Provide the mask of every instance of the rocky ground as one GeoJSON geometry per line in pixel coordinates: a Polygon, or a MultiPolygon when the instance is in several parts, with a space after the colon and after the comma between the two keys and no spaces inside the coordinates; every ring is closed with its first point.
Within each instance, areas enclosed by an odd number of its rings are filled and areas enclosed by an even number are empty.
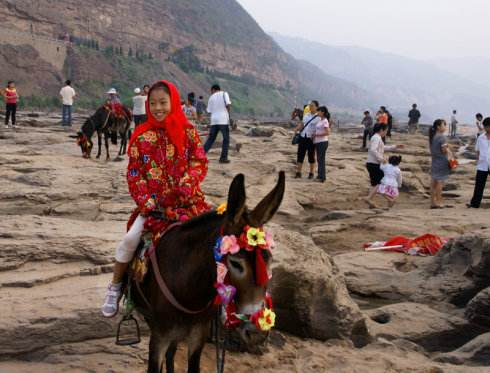
{"type": "MultiPolygon", "coordinates": [[[[444,194],[450,209],[428,210],[429,162],[426,136],[395,133],[393,142],[404,144],[403,155],[404,186],[399,203],[392,209],[368,209],[361,198],[367,193],[368,179],[364,166],[366,154],[359,149],[360,141],[354,132],[334,130],[328,151],[328,176],[325,184],[294,178],[295,148],[290,145],[291,135],[286,126],[255,127],[252,123],[244,123],[233,135],[234,144],[241,144],[240,152],[231,152],[231,165],[218,164],[219,151],[210,152],[210,169],[204,187],[209,200],[216,204],[224,202],[231,178],[240,171],[246,175],[247,195],[252,206],[271,189],[281,169],[288,173],[286,196],[281,209],[270,225],[277,238],[272,290],[278,313],[278,329],[263,354],[229,353],[227,359],[227,371],[246,372],[478,372],[488,371],[490,364],[490,295],[488,290],[490,267],[490,205],[488,197],[480,210],[469,210],[464,206],[472,194],[474,169],[471,146],[458,143],[463,163],[452,176],[444,194]],[[412,257],[391,253],[364,253],[361,248],[363,243],[400,235],[416,236],[427,232],[453,239],[436,258],[412,257]]],[[[99,307],[107,284],[115,245],[125,230],[125,223],[133,203],[128,195],[125,179],[126,159],[118,159],[112,147],[112,160],[83,160],[71,132],[59,129],[57,116],[43,115],[37,118],[21,115],[20,128],[0,131],[0,281],[0,372],[100,372],[145,371],[147,336],[139,346],[122,348],[114,345],[115,323],[99,316],[99,307]]],[[[206,347],[203,358],[203,372],[214,370],[214,352],[211,345],[206,347]]],[[[185,362],[184,351],[179,351],[177,366],[182,372],[185,362]]]]}

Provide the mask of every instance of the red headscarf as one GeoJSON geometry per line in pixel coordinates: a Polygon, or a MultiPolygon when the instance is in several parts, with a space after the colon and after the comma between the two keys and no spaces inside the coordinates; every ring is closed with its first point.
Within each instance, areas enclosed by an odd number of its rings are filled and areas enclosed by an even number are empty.
{"type": "Polygon", "coordinates": [[[136,128],[129,142],[129,148],[131,146],[137,137],[148,130],[160,128],[161,129],[165,129],[171,142],[176,148],[178,153],[182,155],[184,151],[185,133],[185,128],[191,128],[192,126],[188,121],[181,107],[180,95],[176,87],[172,83],[162,80],[161,81],[154,83],[150,89],[146,103],[146,112],[147,120],[136,128]],[[171,110],[162,122],[158,122],[151,113],[149,103],[149,99],[152,91],[157,83],[163,83],[168,87],[170,94],[171,106],[171,110]]]}

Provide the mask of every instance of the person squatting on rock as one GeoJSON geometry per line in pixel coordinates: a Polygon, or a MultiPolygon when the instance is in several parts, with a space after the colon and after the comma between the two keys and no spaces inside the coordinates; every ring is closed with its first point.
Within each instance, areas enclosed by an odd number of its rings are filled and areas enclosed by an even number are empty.
{"type": "Polygon", "coordinates": [[[122,283],[126,270],[140,241],[143,231],[151,231],[154,243],[158,240],[159,234],[174,222],[184,221],[208,211],[209,207],[201,190],[200,185],[207,172],[207,159],[196,130],[188,121],[181,109],[179,93],[173,84],[161,80],[151,87],[146,105],[147,121],[137,127],[129,143],[129,161],[127,172],[129,191],[137,206],[130,219],[131,227],[116,250],[113,278],[108,287],[101,313],[106,317],[111,317],[117,314],[119,301],[121,297],[122,283]],[[165,220],[154,216],[151,213],[157,211],[163,214],[165,220]]]}
{"type": "Polygon", "coordinates": [[[490,173],[490,118],[488,117],[484,119],[482,124],[484,131],[478,138],[476,144],[477,160],[477,173],[475,179],[474,193],[471,202],[467,206],[471,208],[479,208],[482,200],[487,178],[490,173]]]}
{"type": "Polygon", "coordinates": [[[9,129],[9,121],[11,117],[12,127],[15,128],[16,124],[17,101],[19,98],[16,88],[15,81],[9,81],[6,88],[2,93],[5,99],[6,104],[5,123],[5,127],[9,129]]]}
{"type": "Polygon", "coordinates": [[[312,100],[309,105],[309,112],[303,116],[303,120],[299,123],[295,129],[295,133],[300,133],[300,139],[298,144],[297,157],[297,168],[295,178],[301,178],[302,169],[305,156],[308,154],[309,170],[308,178],[312,180],[314,176],[315,160],[315,146],[313,139],[316,130],[316,126],[321,120],[317,112],[319,105],[318,101],[312,100]]]}

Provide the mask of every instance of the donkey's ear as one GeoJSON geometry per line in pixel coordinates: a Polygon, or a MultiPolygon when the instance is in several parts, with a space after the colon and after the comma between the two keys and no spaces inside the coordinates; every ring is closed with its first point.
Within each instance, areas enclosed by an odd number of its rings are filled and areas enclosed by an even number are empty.
{"type": "Polygon", "coordinates": [[[244,178],[243,174],[236,175],[231,184],[229,189],[227,206],[226,217],[228,221],[232,226],[238,223],[245,209],[245,204],[246,200],[244,178]]]}
{"type": "Polygon", "coordinates": [[[284,171],[279,171],[279,178],[277,184],[273,190],[261,201],[249,215],[249,219],[251,223],[255,226],[261,226],[268,222],[274,215],[277,211],[282,201],[284,195],[285,189],[285,175],[284,171]]]}

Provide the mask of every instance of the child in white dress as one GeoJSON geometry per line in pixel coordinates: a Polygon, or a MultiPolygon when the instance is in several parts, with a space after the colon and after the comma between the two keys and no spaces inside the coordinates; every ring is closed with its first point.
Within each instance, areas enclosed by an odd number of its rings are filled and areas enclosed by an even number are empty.
{"type": "Polygon", "coordinates": [[[394,205],[399,195],[399,189],[402,185],[402,174],[399,165],[403,157],[394,155],[389,157],[389,162],[380,166],[380,167],[384,174],[384,176],[378,188],[377,193],[382,194],[388,201],[388,206],[391,207],[394,205]]]}

